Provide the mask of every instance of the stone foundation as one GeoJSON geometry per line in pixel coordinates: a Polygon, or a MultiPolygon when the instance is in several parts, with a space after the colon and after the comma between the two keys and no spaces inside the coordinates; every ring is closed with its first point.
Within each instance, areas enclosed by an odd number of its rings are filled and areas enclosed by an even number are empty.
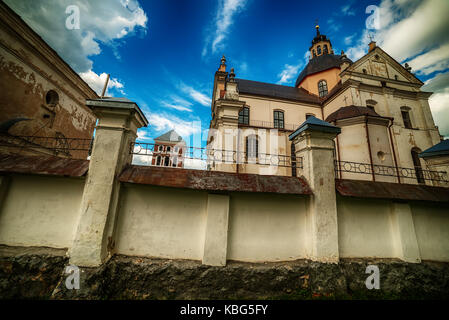
{"type": "Polygon", "coordinates": [[[142,258],[117,255],[98,268],[81,268],[80,290],[68,290],[65,286],[64,266],[69,263],[62,250],[39,248],[15,248],[1,247],[0,252],[0,298],[75,299],[374,299],[449,299],[449,263],[425,262],[415,264],[383,259],[346,259],[337,264],[326,264],[302,260],[274,263],[246,263],[229,261],[225,267],[204,266],[198,261],[142,258]],[[369,275],[364,273],[368,264],[378,265],[380,272],[380,290],[368,290],[364,282],[369,275]]]}

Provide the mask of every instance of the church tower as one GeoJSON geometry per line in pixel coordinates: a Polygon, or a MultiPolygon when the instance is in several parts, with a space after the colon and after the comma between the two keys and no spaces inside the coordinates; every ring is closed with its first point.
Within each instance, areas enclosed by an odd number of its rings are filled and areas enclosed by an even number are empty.
{"type": "Polygon", "coordinates": [[[321,34],[319,25],[316,25],[316,36],[313,38],[311,47],[309,48],[310,52],[310,59],[308,64],[302,71],[298,77],[295,86],[298,88],[302,88],[319,97],[322,98],[326,97],[331,90],[340,82],[340,72],[342,71],[342,67],[346,67],[353,62],[345,56],[343,51],[341,55],[335,55],[332,46],[331,42],[326,35],[321,34]]]}
{"type": "Polygon", "coordinates": [[[323,55],[328,54],[334,54],[330,40],[324,35],[320,34],[319,27],[320,29],[319,25],[316,25],[316,36],[312,41],[312,46],[309,48],[310,52],[312,58],[323,55]]]}

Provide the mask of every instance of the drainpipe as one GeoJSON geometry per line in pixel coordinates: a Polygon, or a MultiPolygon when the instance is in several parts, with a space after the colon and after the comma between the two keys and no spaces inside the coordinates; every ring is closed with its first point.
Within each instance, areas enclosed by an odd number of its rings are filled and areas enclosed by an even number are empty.
{"type": "Polygon", "coordinates": [[[371,151],[370,140],[368,128],[368,117],[366,117],[365,123],[366,135],[368,147],[370,162],[372,171],[372,175],[373,181],[377,181],[375,179],[375,175],[374,170],[372,156],[371,151]]]}
{"type": "Polygon", "coordinates": [[[394,145],[393,142],[392,134],[391,132],[391,128],[393,124],[393,119],[391,119],[391,122],[388,127],[389,134],[391,146],[392,151],[393,155],[394,163],[396,170],[398,182],[399,184],[401,183],[399,173],[397,162],[394,145]]]}
{"type": "MultiPolygon", "coordinates": [[[[339,178],[342,179],[341,164],[340,149],[339,144],[339,140],[338,135],[336,136],[337,148],[338,165],[339,171],[339,178]]],[[[336,126],[336,121],[334,121],[334,126],[336,126]]]]}

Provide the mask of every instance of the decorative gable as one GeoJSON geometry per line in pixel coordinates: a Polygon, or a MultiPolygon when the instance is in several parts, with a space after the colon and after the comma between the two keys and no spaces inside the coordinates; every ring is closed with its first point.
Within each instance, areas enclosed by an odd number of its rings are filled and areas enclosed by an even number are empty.
{"type": "Polygon", "coordinates": [[[349,66],[345,71],[349,73],[353,72],[387,79],[403,81],[422,85],[423,83],[399,63],[380,48],[376,46],[376,48],[349,66]]]}

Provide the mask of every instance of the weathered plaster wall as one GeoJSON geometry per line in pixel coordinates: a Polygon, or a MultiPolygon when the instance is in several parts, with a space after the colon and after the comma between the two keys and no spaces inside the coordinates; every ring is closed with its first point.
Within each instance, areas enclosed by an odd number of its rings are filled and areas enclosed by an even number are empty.
{"type": "Polygon", "coordinates": [[[395,246],[392,235],[392,231],[390,217],[390,202],[386,201],[378,201],[363,199],[351,199],[339,197],[337,199],[339,243],[340,257],[344,258],[361,257],[374,257],[393,258],[397,257],[395,250],[395,246]]]}
{"type": "Polygon", "coordinates": [[[203,255],[207,204],[207,192],[148,186],[136,186],[128,185],[121,190],[122,200],[118,218],[116,241],[116,252],[120,254],[201,260],[203,255]]]}
{"type": "Polygon", "coordinates": [[[415,229],[419,249],[422,260],[445,261],[449,261],[449,208],[442,206],[431,206],[424,204],[414,203],[411,206],[415,229]]]}
{"type": "Polygon", "coordinates": [[[269,261],[292,260],[305,257],[307,240],[306,227],[306,204],[307,198],[296,196],[286,196],[263,194],[249,194],[241,193],[232,194],[230,204],[230,215],[227,259],[245,261],[269,261]]]}
{"type": "Polygon", "coordinates": [[[15,246],[46,246],[56,248],[69,248],[72,244],[74,234],[79,216],[79,207],[84,186],[84,179],[49,177],[26,175],[14,175],[11,179],[6,195],[0,207],[0,244],[15,246]]]}
{"type": "MultiPolygon", "coordinates": [[[[31,119],[16,124],[10,128],[9,133],[15,135],[30,135],[55,137],[55,135],[73,138],[82,138],[91,139],[96,119],[92,112],[85,105],[86,99],[94,99],[98,97],[94,91],[40,38],[36,35],[16,17],[9,15],[3,16],[3,10],[0,15],[0,86],[2,90],[0,97],[0,122],[20,117],[31,119]],[[59,101],[54,105],[46,103],[46,95],[49,90],[55,91],[59,97],[59,101]]],[[[79,152],[74,156],[85,158],[88,154],[79,152]]]]}

